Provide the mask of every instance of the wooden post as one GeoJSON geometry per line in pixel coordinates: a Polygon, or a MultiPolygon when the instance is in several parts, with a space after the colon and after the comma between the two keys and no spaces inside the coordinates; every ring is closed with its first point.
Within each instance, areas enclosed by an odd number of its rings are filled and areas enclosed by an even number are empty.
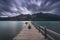
{"type": "Polygon", "coordinates": [[[39,27],[39,33],[40,31],[40,25],[39,27]]]}
{"type": "Polygon", "coordinates": [[[45,40],[47,37],[47,31],[45,26],[45,40]]]}

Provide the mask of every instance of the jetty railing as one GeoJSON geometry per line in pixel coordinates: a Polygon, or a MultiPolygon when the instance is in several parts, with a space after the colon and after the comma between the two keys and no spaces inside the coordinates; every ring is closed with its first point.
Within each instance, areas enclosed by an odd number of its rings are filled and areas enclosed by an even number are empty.
{"type": "Polygon", "coordinates": [[[46,26],[44,27],[40,25],[37,25],[38,24],[32,23],[34,26],[40,32],[45,36],[45,39],[48,39],[48,40],[56,40],[49,33],[53,34],[57,36],[60,37],[60,34],[54,31],[47,28],[46,26]],[[48,33],[48,32],[50,32],[48,33]]]}

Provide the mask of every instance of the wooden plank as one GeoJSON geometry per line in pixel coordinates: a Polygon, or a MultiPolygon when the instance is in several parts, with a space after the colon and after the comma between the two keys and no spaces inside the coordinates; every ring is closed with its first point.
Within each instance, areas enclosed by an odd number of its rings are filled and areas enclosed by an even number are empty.
{"type": "Polygon", "coordinates": [[[33,26],[30,22],[29,26],[30,24],[31,28],[29,31],[28,26],[23,27],[22,31],[15,37],[14,36],[13,40],[44,40],[44,36],[33,26]]]}

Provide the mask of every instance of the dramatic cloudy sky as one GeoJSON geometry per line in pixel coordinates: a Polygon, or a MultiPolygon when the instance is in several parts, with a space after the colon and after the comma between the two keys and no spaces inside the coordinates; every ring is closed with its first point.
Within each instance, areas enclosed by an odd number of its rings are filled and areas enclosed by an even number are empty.
{"type": "Polygon", "coordinates": [[[55,14],[60,15],[60,0],[0,0],[0,17],[10,17],[17,16],[21,14],[32,14],[40,12],[47,13],[55,14]]]}

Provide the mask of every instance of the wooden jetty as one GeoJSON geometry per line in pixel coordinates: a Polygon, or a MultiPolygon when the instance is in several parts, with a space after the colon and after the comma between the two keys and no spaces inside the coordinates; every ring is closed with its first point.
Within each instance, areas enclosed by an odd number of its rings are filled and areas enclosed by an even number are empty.
{"type": "Polygon", "coordinates": [[[22,31],[15,37],[14,36],[13,40],[45,40],[44,37],[41,33],[42,32],[40,32],[30,23],[29,25],[28,23],[28,25],[23,27],[22,31]],[[30,24],[31,28],[32,29],[28,29],[28,27],[30,24]]]}
{"type": "Polygon", "coordinates": [[[32,22],[28,23],[25,27],[24,25],[23,28],[21,32],[16,36],[12,39],[15,40],[55,40],[55,38],[53,38],[49,33],[52,33],[54,35],[58,37],[60,37],[60,34],[54,31],[40,25],[38,25],[34,23],[30,23],[32,22]],[[28,29],[29,26],[31,26],[31,29],[28,29]],[[48,33],[46,32],[50,32],[48,33]]]}

